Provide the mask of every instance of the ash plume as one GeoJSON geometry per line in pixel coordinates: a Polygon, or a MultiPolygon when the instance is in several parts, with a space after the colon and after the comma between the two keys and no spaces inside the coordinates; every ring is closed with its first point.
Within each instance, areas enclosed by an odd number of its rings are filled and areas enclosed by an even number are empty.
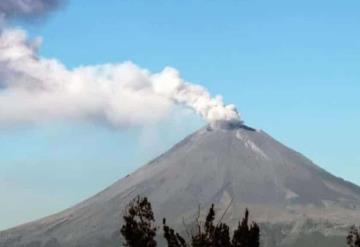
{"type": "Polygon", "coordinates": [[[240,122],[240,117],[234,105],[225,105],[220,96],[212,97],[205,88],[183,80],[176,69],[167,67],[158,73],[153,73],[130,62],[78,67],[70,70],[58,60],[43,58],[38,54],[38,49],[41,44],[41,39],[29,40],[25,31],[18,29],[5,29],[0,35],[0,123],[4,124],[25,123],[36,123],[62,119],[69,120],[102,121],[117,127],[140,125],[159,120],[165,117],[175,103],[188,107],[211,123],[224,122],[240,122]]]}

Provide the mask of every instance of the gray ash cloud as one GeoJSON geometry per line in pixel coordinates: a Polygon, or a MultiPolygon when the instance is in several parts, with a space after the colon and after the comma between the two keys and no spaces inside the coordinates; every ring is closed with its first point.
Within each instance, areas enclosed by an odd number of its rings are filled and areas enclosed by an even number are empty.
{"type": "Polygon", "coordinates": [[[64,4],[65,0],[0,0],[0,17],[3,21],[9,19],[35,19],[40,18],[45,16],[52,11],[57,9],[64,4]]]}

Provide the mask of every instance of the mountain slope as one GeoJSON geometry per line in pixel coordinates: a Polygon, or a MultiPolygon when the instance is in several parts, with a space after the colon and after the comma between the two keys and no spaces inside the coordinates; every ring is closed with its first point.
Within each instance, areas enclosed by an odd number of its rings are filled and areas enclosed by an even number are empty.
{"type": "Polygon", "coordinates": [[[181,231],[183,227],[183,221],[190,223],[200,204],[202,208],[207,208],[214,202],[220,213],[230,204],[225,220],[234,226],[241,216],[245,207],[249,207],[256,221],[262,224],[264,246],[296,246],[303,241],[320,241],[317,246],[321,245],[331,238],[330,244],[340,244],[339,236],[343,235],[349,225],[360,221],[360,188],[328,173],[300,154],[284,146],[265,133],[242,125],[217,128],[205,127],[185,139],[163,155],[89,199],[61,213],[0,233],[0,247],[35,246],[85,246],[119,246],[119,234],[122,210],[128,202],[138,194],[148,196],[153,204],[156,215],[164,216],[181,231]]]}

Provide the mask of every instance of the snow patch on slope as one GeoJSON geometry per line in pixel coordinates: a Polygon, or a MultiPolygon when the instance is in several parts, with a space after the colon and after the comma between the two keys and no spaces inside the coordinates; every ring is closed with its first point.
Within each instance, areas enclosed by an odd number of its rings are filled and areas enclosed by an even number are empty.
{"type": "Polygon", "coordinates": [[[252,141],[244,134],[243,134],[241,130],[238,130],[236,133],[236,138],[244,142],[245,147],[246,147],[255,153],[260,155],[262,158],[267,159],[268,159],[268,156],[252,141]]]}

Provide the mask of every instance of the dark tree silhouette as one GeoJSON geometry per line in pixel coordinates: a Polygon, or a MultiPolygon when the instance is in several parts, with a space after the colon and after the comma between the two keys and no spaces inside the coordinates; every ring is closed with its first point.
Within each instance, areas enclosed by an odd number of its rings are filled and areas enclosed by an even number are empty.
{"type": "MultiPolygon", "coordinates": [[[[191,235],[191,242],[189,245],[182,236],[173,229],[167,225],[165,217],[163,220],[163,235],[167,243],[168,247],[249,247],[259,247],[260,229],[256,223],[249,224],[249,211],[246,209],[244,218],[239,223],[231,238],[230,233],[230,229],[228,225],[221,222],[222,216],[217,224],[214,224],[216,214],[215,212],[214,205],[212,205],[209,210],[205,222],[200,223],[200,209],[196,222],[196,233],[191,235]]],[[[124,218],[125,223],[122,227],[121,232],[125,240],[125,246],[134,247],[156,247],[155,237],[156,233],[155,221],[150,202],[146,198],[136,197],[129,205],[123,218],[124,218]]],[[[351,247],[358,247],[358,245],[351,245],[351,247]]]]}
{"type": "Polygon", "coordinates": [[[347,237],[347,244],[351,247],[360,247],[360,228],[355,228],[357,227],[353,226],[350,229],[350,230],[347,237]]]}
{"type": "Polygon", "coordinates": [[[243,247],[248,246],[249,238],[249,230],[248,221],[249,213],[247,209],[246,209],[244,218],[242,220],[240,224],[240,221],[237,228],[234,232],[232,242],[232,246],[235,247],[243,247]]]}
{"type": "Polygon", "coordinates": [[[194,247],[203,247],[212,246],[213,238],[213,236],[215,228],[213,222],[215,218],[215,213],[214,206],[213,204],[210,208],[205,221],[204,226],[203,224],[202,226],[200,222],[199,223],[200,211],[197,219],[197,223],[196,228],[197,228],[197,232],[196,234],[192,236],[192,244],[190,244],[194,247]]]}
{"type": "Polygon", "coordinates": [[[232,240],[230,242],[230,232],[229,227],[227,224],[219,222],[217,225],[214,225],[215,214],[214,205],[212,205],[209,211],[205,222],[203,227],[198,221],[197,226],[198,231],[197,234],[192,236],[192,247],[260,247],[260,240],[259,242],[260,235],[260,230],[257,224],[253,222],[250,227],[248,223],[249,219],[249,211],[246,209],[245,215],[238,227],[234,232],[232,240]]]}
{"type": "Polygon", "coordinates": [[[235,247],[256,247],[260,246],[260,240],[259,242],[260,235],[260,231],[259,226],[255,223],[251,223],[253,224],[249,226],[249,213],[248,209],[246,209],[244,218],[242,220],[240,224],[240,221],[238,227],[234,232],[232,242],[232,246],[235,247]]]}
{"type": "Polygon", "coordinates": [[[217,225],[214,232],[213,245],[215,247],[232,247],[230,239],[230,235],[229,226],[223,223],[221,223],[217,225]]]}
{"type": "Polygon", "coordinates": [[[125,223],[121,229],[121,233],[125,239],[124,246],[135,247],[156,247],[156,242],[154,239],[156,235],[156,228],[154,224],[155,221],[152,209],[151,204],[146,197],[142,198],[138,196],[129,204],[123,217],[125,223]]]}
{"type": "Polygon", "coordinates": [[[163,225],[164,237],[166,239],[168,246],[169,247],[187,247],[186,241],[185,241],[183,237],[182,237],[176,232],[166,224],[166,220],[164,217],[163,221],[163,225]]]}
{"type": "Polygon", "coordinates": [[[252,226],[250,227],[249,240],[249,247],[259,247],[260,245],[260,230],[259,226],[255,223],[252,223],[252,226]]]}

